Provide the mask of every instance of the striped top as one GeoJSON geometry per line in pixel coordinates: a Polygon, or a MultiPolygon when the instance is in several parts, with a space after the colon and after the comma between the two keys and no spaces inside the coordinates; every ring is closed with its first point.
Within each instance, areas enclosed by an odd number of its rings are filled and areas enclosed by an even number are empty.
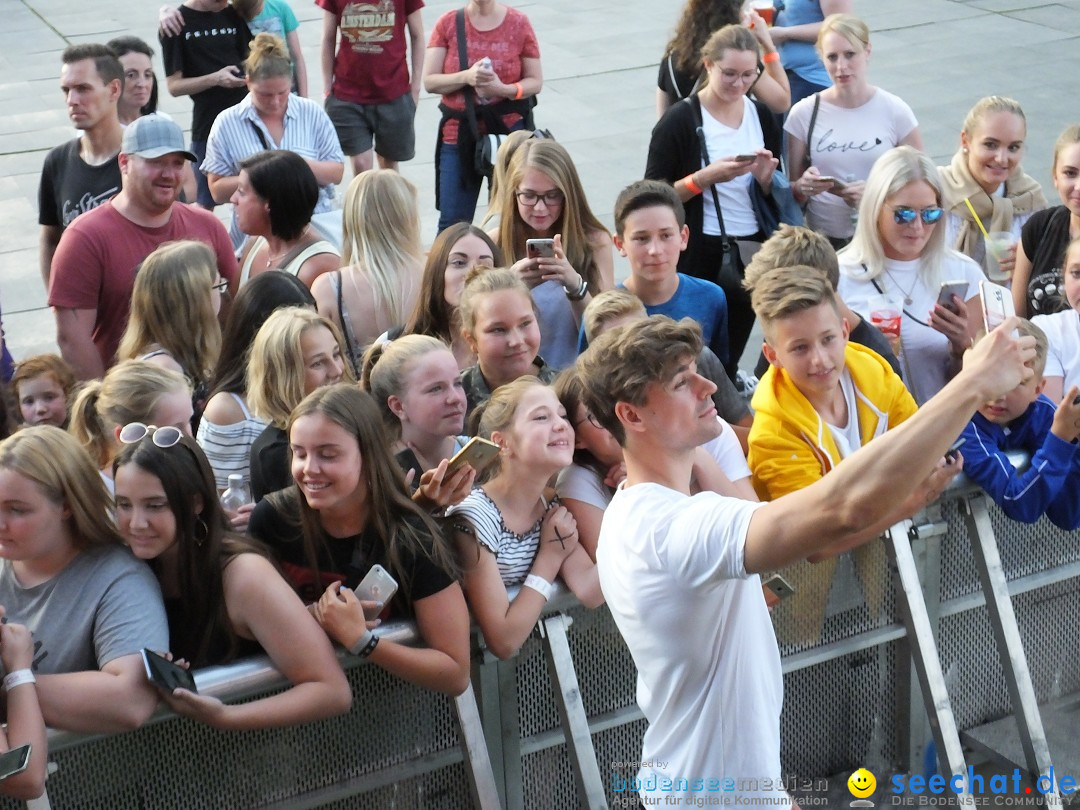
{"type": "Polygon", "coordinates": [[[199,424],[196,440],[206,456],[214,473],[216,487],[221,491],[228,487],[228,475],[233,474],[243,474],[245,484],[250,487],[250,451],[253,443],[266,427],[266,423],[259,420],[250,414],[243,399],[235,393],[229,393],[236,401],[244,413],[245,418],[238,422],[226,425],[218,425],[203,417],[199,424]]]}
{"type": "MultiPolygon", "coordinates": [[[[205,158],[200,168],[205,173],[230,177],[239,175],[239,162],[265,149],[282,149],[291,151],[308,160],[344,162],[344,156],[331,121],[320,105],[309,99],[290,94],[285,113],[284,134],[280,143],[276,143],[254,107],[249,93],[240,103],[221,112],[214,122],[208,138],[205,158]]],[[[314,213],[331,212],[335,207],[335,184],[320,187],[320,196],[314,213]]],[[[243,240],[233,216],[229,232],[237,248],[243,240]]]]}
{"type": "Polygon", "coordinates": [[[447,517],[454,517],[452,524],[455,529],[474,536],[479,543],[494,554],[503,583],[507,586],[521,584],[528,574],[539,547],[542,517],[524,534],[518,534],[508,529],[498,507],[481,487],[476,487],[463,501],[447,509],[447,517]]]}

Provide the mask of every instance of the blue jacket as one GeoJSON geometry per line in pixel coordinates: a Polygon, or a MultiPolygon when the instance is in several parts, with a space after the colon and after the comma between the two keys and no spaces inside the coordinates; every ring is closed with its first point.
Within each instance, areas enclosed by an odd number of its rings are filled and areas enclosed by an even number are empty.
{"type": "Polygon", "coordinates": [[[1040,395],[1024,414],[1005,427],[992,423],[977,413],[961,435],[968,441],[963,445],[964,471],[970,479],[979,484],[1010,518],[1025,523],[1034,523],[1045,513],[1055,525],[1067,530],[1080,527],[1080,457],[1077,453],[1077,445],[1065,442],[1050,432],[1056,406],[1048,397],[1040,395]],[[1030,465],[1022,472],[1014,468],[1007,457],[1008,451],[1024,451],[1031,457],[1030,465]]]}

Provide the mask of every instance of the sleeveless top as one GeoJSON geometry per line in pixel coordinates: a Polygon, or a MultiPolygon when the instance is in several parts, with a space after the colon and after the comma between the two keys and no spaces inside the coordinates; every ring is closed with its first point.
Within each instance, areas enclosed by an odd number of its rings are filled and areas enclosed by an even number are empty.
{"type": "Polygon", "coordinates": [[[213,471],[217,488],[223,491],[228,485],[228,475],[233,474],[242,474],[246,483],[250,486],[250,451],[253,443],[266,427],[266,423],[254,417],[249,411],[243,398],[236,393],[228,392],[244,414],[243,420],[227,425],[218,425],[205,418],[199,423],[196,440],[207,458],[213,471]]]}
{"type": "MultiPolygon", "coordinates": [[[[325,240],[318,240],[303,248],[294,255],[287,255],[285,264],[277,268],[292,275],[297,276],[305,262],[313,256],[324,254],[330,254],[340,257],[340,253],[334,245],[325,240]]],[[[255,256],[267,242],[263,236],[257,236],[253,241],[242,265],[239,286],[243,285],[249,280],[251,267],[255,256]]]]}
{"type": "Polygon", "coordinates": [[[342,275],[340,269],[330,274],[330,282],[336,298],[336,303],[348,354],[348,358],[357,379],[361,377],[362,359],[366,347],[360,345],[352,326],[342,295],[342,275]]]}

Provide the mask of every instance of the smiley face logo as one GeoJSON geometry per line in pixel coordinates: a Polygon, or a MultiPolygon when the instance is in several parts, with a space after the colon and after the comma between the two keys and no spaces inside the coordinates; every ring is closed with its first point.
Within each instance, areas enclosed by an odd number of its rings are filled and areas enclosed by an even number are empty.
{"type": "Polygon", "coordinates": [[[873,773],[865,768],[861,768],[852,773],[847,782],[849,791],[854,796],[858,798],[863,799],[871,795],[876,790],[876,779],[873,773]]]}

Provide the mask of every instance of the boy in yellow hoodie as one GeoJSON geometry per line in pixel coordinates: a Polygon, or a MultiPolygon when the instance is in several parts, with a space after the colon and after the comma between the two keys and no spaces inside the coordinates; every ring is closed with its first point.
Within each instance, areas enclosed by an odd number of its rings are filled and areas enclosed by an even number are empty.
{"type": "MultiPolygon", "coordinates": [[[[749,438],[748,460],[755,489],[763,501],[773,500],[817,481],[846,457],[913,414],[918,407],[901,380],[880,355],[848,340],[850,327],[844,319],[831,284],[823,272],[807,266],[771,269],[755,279],[751,303],[765,333],[763,351],[770,366],[760,381],[751,403],[755,415],[749,438]]],[[[776,610],[777,628],[795,628],[784,641],[814,643],[819,637],[836,562],[835,558],[812,566],[801,562],[783,572],[796,588],[796,595],[776,610]]],[[[882,544],[875,541],[855,551],[855,561],[872,616],[880,607],[885,578],[882,544]]]]}

